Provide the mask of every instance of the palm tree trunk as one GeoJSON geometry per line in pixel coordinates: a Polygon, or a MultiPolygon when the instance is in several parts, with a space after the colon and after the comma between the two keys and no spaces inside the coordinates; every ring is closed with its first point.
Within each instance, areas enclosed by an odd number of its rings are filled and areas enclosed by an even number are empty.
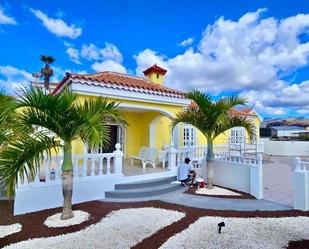
{"type": "Polygon", "coordinates": [[[213,145],[213,141],[211,139],[207,139],[207,159],[206,157],[207,163],[207,187],[208,189],[212,189],[213,187],[214,169],[213,162],[214,158],[213,145]]]}
{"type": "Polygon", "coordinates": [[[63,205],[63,209],[61,217],[62,220],[71,219],[74,215],[72,211],[72,204],[73,184],[73,174],[72,153],[72,149],[71,142],[65,142],[64,145],[64,158],[62,166],[62,188],[64,200],[63,205]]]}

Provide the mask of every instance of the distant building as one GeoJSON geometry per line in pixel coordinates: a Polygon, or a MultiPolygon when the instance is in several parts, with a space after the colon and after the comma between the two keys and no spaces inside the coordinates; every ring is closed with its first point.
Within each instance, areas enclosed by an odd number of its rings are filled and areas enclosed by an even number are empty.
{"type": "Polygon", "coordinates": [[[305,127],[297,126],[272,126],[271,129],[271,136],[274,137],[298,137],[301,135],[299,134],[309,133],[309,131],[304,128],[305,127]]]}
{"type": "Polygon", "coordinates": [[[261,127],[260,130],[260,137],[263,138],[268,138],[272,137],[272,128],[270,127],[261,127]]]}

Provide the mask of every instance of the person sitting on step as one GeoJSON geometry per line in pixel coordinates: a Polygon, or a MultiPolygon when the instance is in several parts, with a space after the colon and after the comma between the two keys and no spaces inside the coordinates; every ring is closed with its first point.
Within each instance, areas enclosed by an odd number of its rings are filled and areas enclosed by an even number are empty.
{"type": "Polygon", "coordinates": [[[196,177],[196,173],[192,165],[190,165],[190,161],[192,161],[188,158],[185,158],[184,163],[181,163],[179,167],[178,174],[178,180],[180,181],[182,186],[186,186],[190,181],[190,187],[192,187],[195,179],[196,177]]]}

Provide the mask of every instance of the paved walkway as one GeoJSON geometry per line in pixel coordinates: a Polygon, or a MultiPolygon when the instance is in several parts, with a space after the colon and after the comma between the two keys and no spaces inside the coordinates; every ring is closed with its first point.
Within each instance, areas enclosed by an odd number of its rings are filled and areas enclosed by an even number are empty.
{"type": "Polygon", "coordinates": [[[154,200],[158,200],[171,203],[176,203],[176,204],[199,208],[221,210],[229,210],[250,211],[256,211],[254,210],[266,211],[287,210],[291,209],[290,207],[269,201],[265,200],[243,199],[237,199],[217,198],[213,197],[199,196],[188,194],[184,194],[185,189],[183,188],[178,189],[178,190],[165,194],[144,198],[136,198],[120,199],[116,198],[112,199],[110,198],[100,200],[107,202],[136,202],[154,200]]]}
{"type": "MultiPolygon", "coordinates": [[[[265,158],[268,163],[264,164],[263,172],[264,182],[264,199],[269,200],[289,206],[293,207],[293,183],[292,178],[293,180],[294,161],[295,157],[281,156],[265,156],[265,158]]],[[[303,160],[307,160],[309,158],[302,157],[303,160]]]]}

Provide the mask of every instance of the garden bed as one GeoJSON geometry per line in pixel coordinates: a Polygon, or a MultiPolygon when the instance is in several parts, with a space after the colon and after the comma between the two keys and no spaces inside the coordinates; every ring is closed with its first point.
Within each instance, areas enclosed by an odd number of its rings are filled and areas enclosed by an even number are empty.
{"type": "Polygon", "coordinates": [[[203,194],[202,191],[199,193],[197,193],[197,191],[201,190],[196,187],[190,188],[183,193],[190,194],[201,196],[221,198],[240,199],[256,199],[255,197],[247,193],[229,188],[224,187],[216,185],[214,185],[214,190],[216,190],[212,193],[209,193],[207,194],[206,190],[203,194]],[[217,195],[216,193],[217,191],[217,195]]]}
{"type": "MultiPolygon", "coordinates": [[[[90,219],[80,224],[67,227],[49,228],[43,224],[46,218],[61,211],[61,208],[52,209],[13,217],[12,212],[12,203],[0,203],[1,212],[0,221],[0,225],[5,225],[19,223],[22,225],[22,231],[5,237],[0,240],[0,247],[32,238],[50,237],[69,233],[73,233],[85,229],[90,226],[97,223],[113,211],[122,209],[148,207],[161,208],[161,209],[177,211],[185,214],[185,217],[171,224],[164,227],[136,244],[133,248],[158,248],[164,244],[169,238],[186,229],[201,217],[205,216],[214,217],[238,217],[242,218],[267,217],[286,217],[309,216],[309,212],[305,212],[293,210],[281,211],[243,211],[221,210],[211,210],[194,208],[158,201],[154,201],[135,203],[109,203],[96,201],[74,205],[74,210],[82,210],[90,214],[90,219]]],[[[301,241],[299,242],[291,242],[289,248],[305,248],[296,246],[299,244],[307,246],[308,241],[301,241]]]]}

